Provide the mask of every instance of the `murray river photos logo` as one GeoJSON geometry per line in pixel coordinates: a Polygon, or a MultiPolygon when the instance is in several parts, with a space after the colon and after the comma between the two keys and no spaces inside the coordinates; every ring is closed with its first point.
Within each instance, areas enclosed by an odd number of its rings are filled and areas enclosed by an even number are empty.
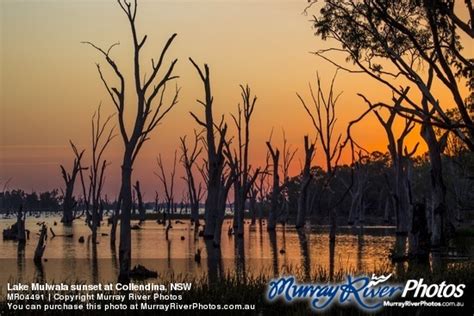
{"type": "Polygon", "coordinates": [[[337,284],[301,284],[296,281],[294,276],[288,276],[274,279],[269,282],[268,289],[266,295],[269,302],[281,299],[288,303],[296,301],[307,300],[313,310],[324,310],[336,303],[343,305],[353,304],[367,311],[374,311],[379,309],[384,305],[384,301],[389,301],[398,297],[406,298],[409,295],[415,298],[458,298],[462,297],[464,293],[465,285],[461,284],[456,285],[443,282],[439,284],[426,284],[423,279],[413,280],[409,280],[404,284],[392,284],[388,282],[392,274],[378,276],[372,274],[372,277],[364,276],[355,276],[348,275],[345,281],[337,284]]]}

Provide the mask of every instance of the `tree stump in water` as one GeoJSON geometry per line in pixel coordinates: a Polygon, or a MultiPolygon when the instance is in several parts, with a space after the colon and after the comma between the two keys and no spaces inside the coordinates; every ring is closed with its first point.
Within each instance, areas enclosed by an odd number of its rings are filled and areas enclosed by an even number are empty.
{"type": "Polygon", "coordinates": [[[20,206],[17,216],[17,240],[20,242],[25,242],[26,238],[25,227],[25,215],[22,210],[22,206],[20,206]]]}
{"type": "Polygon", "coordinates": [[[47,233],[47,228],[45,224],[43,223],[41,227],[40,234],[37,246],[35,251],[34,258],[34,262],[37,264],[41,264],[42,257],[44,253],[46,247],[47,233]]]}
{"type": "Polygon", "coordinates": [[[15,240],[23,243],[26,241],[26,237],[27,233],[25,229],[25,214],[22,210],[22,206],[20,206],[17,215],[17,221],[12,225],[8,228],[3,230],[3,240],[15,240]]]}
{"type": "Polygon", "coordinates": [[[18,232],[18,228],[17,223],[12,224],[10,227],[3,230],[3,240],[17,240],[18,232]]]}
{"type": "Polygon", "coordinates": [[[413,213],[411,235],[412,233],[411,239],[412,243],[410,251],[410,256],[416,260],[422,262],[428,262],[429,258],[430,240],[430,234],[428,230],[428,226],[426,218],[426,205],[423,203],[416,203],[413,208],[413,213]]]}

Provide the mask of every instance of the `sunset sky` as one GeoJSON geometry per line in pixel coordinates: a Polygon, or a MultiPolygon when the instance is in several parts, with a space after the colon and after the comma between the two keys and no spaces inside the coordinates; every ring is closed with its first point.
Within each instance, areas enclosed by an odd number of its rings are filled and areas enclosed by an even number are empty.
{"type": "MultiPolygon", "coordinates": [[[[314,36],[309,17],[301,14],[307,2],[303,0],[234,0],[214,1],[208,0],[164,1],[140,1],[137,18],[139,35],[149,34],[142,62],[142,69],[149,75],[151,67],[150,57],[158,57],[165,41],[173,33],[179,34],[168,54],[167,64],[174,58],[179,58],[175,73],[181,77],[176,82],[182,89],[178,104],[165,120],[152,134],[135,164],[134,178],[141,181],[146,200],[152,200],[155,190],[163,192],[158,179],[152,172],[157,171],[156,157],[161,153],[166,166],[171,166],[174,153],[179,144],[179,136],[192,134],[193,129],[198,127],[188,112],[192,110],[202,115],[202,107],[194,101],[203,97],[202,84],[187,57],[192,58],[201,65],[205,62],[210,65],[215,113],[235,113],[240,97],[239,85],[248,83],[258,99],[251,127],[251,161],[254,166],[264,164],[266,150],[265,143],[273,127],[274,131],[273,141],[281,147],[283,127],[292,148],[301,147],[305,133],[314,138],[315,133],[305,112],[295,95],[297,91],[309,100],[308,82],[314,83],[318,71],[326,89],[335,71],[333,66],[308,52],[332,45],[314,36]]],[[[39,191],[62,187],[59,163],[71,167],[73,154],[67,142],[71,139],[88,153],[90,148],[90,118],[101,101],[104,114],[112,114],[115,110],[98,76],[95,63],[99,62],[106,69],[106,63],[97,52],[80,41],[90,41],[104,48],[118,41],[120,45],[113,50],[112,56],[130,79],[132,62],[130,29],[126,17],[116,2],[103,0],[89,1],[19,1],[5,0],[0,2],[0,72],[0,188],[7,179],[12,178],[8,187],[39,191]]],[[[335,91],[344,91],[338,105],[338,132],[344,132],[346,123],[365,110],[366,106],[355,93],[361,92],[374,101],[390,101],[391,95],[388,90],[366,76],[339,72],[335,91]]],[[[354,130],[354,137],[369,150],[386,151],[386,136],[372,115],[354,130]]],[[[107,157],[112,163],[107,175],[106,192],[114,200],[119,187],[119,169],[121,161],[122,141],[118,136],[109,149],[107,157]]],[[[179,197],[184,190],[183,171],[179,166],[175,196],[179,197]]],[[[299,149],[290,175],[298,174],[303,150],[299,149]]],[[[411,147],[420,139],[416,130],[407,143],[411,147]]],[[[316,153],[316,163],[322,164],[321,150],[316,153]]]]}

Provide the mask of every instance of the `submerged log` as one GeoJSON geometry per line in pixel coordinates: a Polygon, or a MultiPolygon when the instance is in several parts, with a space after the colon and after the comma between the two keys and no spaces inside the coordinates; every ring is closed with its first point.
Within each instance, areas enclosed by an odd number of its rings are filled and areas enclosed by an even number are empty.
{"type": "Polygon", "coordinates": [[[143,266],[139,264],[137,264],[131,269],[129,274],[130,278],[135,279],[142,279],[153,278],[157,278],[158,275],[156,271],[154,271],[150,270],[143,266]]]}
{"type": "Polygon", "coordinates": [[[52,238],[58,237],[62,237],[71,238],[73,237],[73,234],[68,234],[58,235],[54,232],[52,228],[50,227],[49,229],[52,235],[52,238]]]}

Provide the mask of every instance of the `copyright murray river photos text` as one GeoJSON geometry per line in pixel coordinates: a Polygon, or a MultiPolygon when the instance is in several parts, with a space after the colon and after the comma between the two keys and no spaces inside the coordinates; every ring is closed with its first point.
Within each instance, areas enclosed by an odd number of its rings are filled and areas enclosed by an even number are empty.
{"type": "Polygon", "coordinates": [[[91,311],[111,311],[128,310],[132,311],[147,310],[165,311],[180,310],[255,310],[255,305],[249,304],[223,304],[192,302],[183,302],[183,295],[192,288],[192,283],[172,283],[166,284],[142,283],[138,284],[134,283],[124,284],[120,283],[92,284],[67,284],[61,283],[57,284],[41,283],[7,283],[7,308],[12,311],[91,311]]]}

